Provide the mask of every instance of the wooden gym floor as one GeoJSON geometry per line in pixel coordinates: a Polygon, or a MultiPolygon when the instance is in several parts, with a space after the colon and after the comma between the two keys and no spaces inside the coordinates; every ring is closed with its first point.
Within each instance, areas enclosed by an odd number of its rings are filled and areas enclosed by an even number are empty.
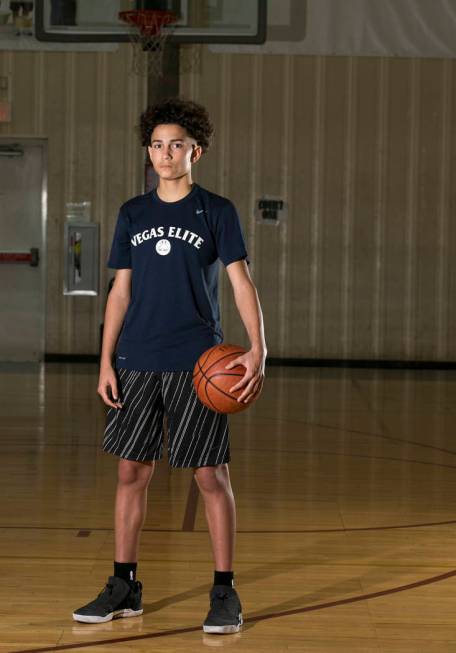
{"type": "Polygon", "coordinates": [[[244,414],[231,418],[232,463],[230,467],[238,508],[238,531],[235,573],[246,621],[241,633],[227,636],[204,636],[200,625],[206,613],[213,567],[203,511],[188,470],[170,470],[163,460],[152,480],[138,576],[144,584],[144,616],[97,625],[78,624],[71,619],[72,610],[96,596],[111,571],[113,552],[112,508],[116,477],[116,460],[99,449],[104,425],[104,407],[96,393],[98,369],[94,364],[1,364],[0,453],[2,462],[0,532],[0,652],[82,650],[88,653],[204,651],[207,647],[259,653],[278,652],[456,652],[456,372],[303,368],[269,368],[262,400],[244,414]]]}

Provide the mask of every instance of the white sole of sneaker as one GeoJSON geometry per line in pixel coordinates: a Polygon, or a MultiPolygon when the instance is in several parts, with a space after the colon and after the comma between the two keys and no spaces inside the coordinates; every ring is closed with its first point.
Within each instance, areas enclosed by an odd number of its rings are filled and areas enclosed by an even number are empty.
{"type": "Polygon", "coordinates": [[[239,624],[235,625],[217,626],[209,626],[203,625],[203,630],[205,633],[220,634],[230,634],[239,632],[243,622],[242,613],[239,616],[239,624]]]}
{"type": "Polygon", "coordinates": [[[123,609],[121,610],[115,611],[104,617],[85,615],[80,615],[76,613],[73,613],[73,620],[84,623],[104,623],[112,620],[112,619],[133,617],[143,615],[143,609],[135,611],[131,609],[123,609]]]}

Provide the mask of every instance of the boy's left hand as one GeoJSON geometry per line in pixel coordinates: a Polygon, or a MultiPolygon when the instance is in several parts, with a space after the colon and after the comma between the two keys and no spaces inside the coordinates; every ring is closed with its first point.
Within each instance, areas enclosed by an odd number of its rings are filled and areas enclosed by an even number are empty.
{"type": "Polygon", "coordinates": [[[262,387],[264,379],[264,370],[265,366],[266,352],[262,350],[250,349],[249,351],[228,363],[224,369],[231,369],[239,364],[244,366],[246,370],[244,377],[235,385],[230,388],[230,392],[246,387],[236,401],[241,402],[248,403],[252,398],[262,387]]]}

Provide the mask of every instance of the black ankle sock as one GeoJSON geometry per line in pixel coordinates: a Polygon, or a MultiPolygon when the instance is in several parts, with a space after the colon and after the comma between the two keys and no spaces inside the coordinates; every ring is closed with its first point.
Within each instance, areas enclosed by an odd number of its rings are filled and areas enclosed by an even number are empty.
{"type": "Polygon", "coordinates": [[[230,587],[234,587],[234,573],[231,571],[214,571],[214,585],[225,585],[230,587]]]}
{"type": "Polygon", "coordinates": [[[131,562],[121,563],[114,561],[114,576],[121,578],[126,581],[136,581],[136,574],[137,562],[131,562]]]}

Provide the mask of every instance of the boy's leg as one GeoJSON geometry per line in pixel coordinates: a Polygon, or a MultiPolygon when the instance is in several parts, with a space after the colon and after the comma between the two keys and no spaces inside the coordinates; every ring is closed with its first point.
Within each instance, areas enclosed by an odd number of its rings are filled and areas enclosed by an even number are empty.
{"type": "Polygon", "coordinates": [[[204,501],[206,518],[211,539],[216,571],[233,571],[233,557],[236,525],[235,502],[229,475],[228,464],[196,468],[194,472],[195,478],[204,501]]]}
{"type": "Polygon", "coordinates": [[[109,409],[107,415],[103,449],[108,452],[119,456],[118,471],[118,479],[115,508],[115,575],[126,580],[132,580],[124,563],[136,563],[138,556],[139,537],[145,519],[147,504],[147,489],[155,467],[155,460],[162,458],[163,442],[163,406],[161,395],[160,376],[153,372],[137,371],[120,369],[117,374],[119,396],[123,406],[121,410],[109,409]]]}
{"type": "Polygon", "coordinates": [[[104,589],[95,600],[72,613],[74,620],[89,623],[98,623],[108,621],[116,617],[130,617],[142,614],[142,586],[140,582],[135,580],[136,565],[138,554],[139,538],[146,514],[147,502],[147,489],[155,467],[155,461],[140,462],[120,459],[118,466],[118,480],[115,505],[115,559],[114,563],[115,573],[110,577],[104,589]]]}
{"type": "Polygon", "coordinates": [[[139,537],[145,519],[147,507],[147,489],[155,468],[155,461],[140,462],[120,459],[118,466],[118,480],[115,505],[115,561],[121,563],[136,562],[138,558],[139,537]]]}
{"type": "Polygon", "coordinates": [[[235,503],[227,463],[215,466],[208,466],[195,469],[194,475],[204,501],[206,517],[212,544],[215,565],[214,584],[210,593],[210,609],[203,626],[204,633],[222,634],[238,632],[243,622],[241,604],[236,591],[233,586],[233,558],[236,526],[235,503]]]}
{"type": "Polygon", "coordinates": [[[115,549],[114,572],[97,598],[72,613],[75,620],[90,623],[105,622],[117,617],[130,617],[142,614],[142,584],[135,579],[140,533],[145,519],[147,503],[147,489],[154,470],[156,460],[162,458],[163,440],[163,406],[160,393],[160,378],[153,372],[132,371],[123,369],[118,372],[118,390],[124,404],[122,410],[108,409],[103,446],[104,451],[120,456],[115,507],[115,549]]]}
{"type": "Polygon", "coordinates": [[[233,576],[232,567],[235,533],[235,506],[227,464],[230,460],[229,438],[227,416],[213,412],[200,402],[194,390],[191,371],[162,373],[164,406],[168,417],[169,461],[172,467],[193,468],[195,478],[204,500],[208,525],[212,543],[215,565],[214,584],[210,592],[211,607],[203,626],[204,631],[210,633],[231,633],[238,632],[242,623],[242,610],[238,595],[233,586],[233,576]]]}

